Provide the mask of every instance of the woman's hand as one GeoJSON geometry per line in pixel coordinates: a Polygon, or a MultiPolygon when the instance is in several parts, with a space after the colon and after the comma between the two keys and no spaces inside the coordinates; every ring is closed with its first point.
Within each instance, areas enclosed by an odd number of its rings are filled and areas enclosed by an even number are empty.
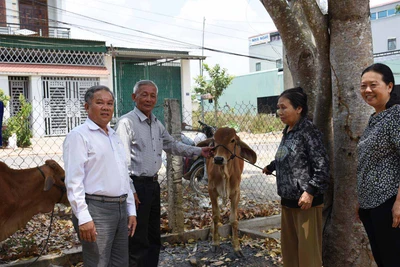
{"type": "Polygon", "coordinates": [[[394,227],[395,228],[400,226],[400,199],[396,198],[396,200],[392,208],[392,214],[393,220],[392,227],[394,227]]]}
{"type": "Polygon", "coordinates": [[[305,210],[311,208],[314,196],[313,196],[305,191],[304,191],[300,198],[298,202],[298,204],[301,208],[301,209],[305,210]]]}
{"type": "Polygon", "coordinates": [[[268,170],[268,166],[267,166],[263,168],[262,173],[263,173],[267,175],[273,174],[272,173],[272,172],[268,170]]]}

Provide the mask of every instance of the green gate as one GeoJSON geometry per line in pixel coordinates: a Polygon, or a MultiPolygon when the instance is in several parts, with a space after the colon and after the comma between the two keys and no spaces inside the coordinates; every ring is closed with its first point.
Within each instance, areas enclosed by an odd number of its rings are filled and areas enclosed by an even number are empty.
{"type": "Polygon", "coordinates": [[[132,59],[117,59],[116,66],[117,85],[116,96],[116,116],[119,117],[132,110],[135,104],[132,100],[131,96],[133,92],[133,86],[137,81],[145,79],[154,81],[158,87],[158,100],[155,108],[153,112],[162,123],[164,123],[164,111],[163,104],[165,98],[173,98],[178,99],[181,103],[181,67],[179,63],[169,62],[136,62],[132,59]]]}

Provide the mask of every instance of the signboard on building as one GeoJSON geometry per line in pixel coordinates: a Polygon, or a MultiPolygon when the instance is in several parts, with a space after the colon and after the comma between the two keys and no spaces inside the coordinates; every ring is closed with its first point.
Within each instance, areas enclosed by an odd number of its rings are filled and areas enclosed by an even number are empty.
{"type": "Polygon", "coordinates": [[[270,42],[270,34],[268,33],[264,34],[262,34],[257,36],[249,37],[249,46],[258,45],[258,44],[270,42]]]}

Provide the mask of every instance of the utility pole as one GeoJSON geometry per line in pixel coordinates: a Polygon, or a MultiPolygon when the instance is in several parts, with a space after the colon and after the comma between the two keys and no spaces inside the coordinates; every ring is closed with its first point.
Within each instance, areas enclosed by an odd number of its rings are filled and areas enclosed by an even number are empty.
{"type": "MultiPolygon", "coordinates": [[[[203,17],[203,23],[202,40],[202,59],[200,61],[200,75],[203,76],[203,65],[204,47],[204,42],[205,24],[205,17],[203,17]]],[[[201,111],[202,121],[204,124],[204,104],[203,100],[204,101],[202,97],[200,97],[201,105],[201,111]]]]}
{"type": "MultiPolygon", "coordinates": [[[[204,56],[204,43],[205,27],[205,17],[203,17],[203,24],[202,39],[202,57],[204,56]]],[[[200,76],[201,75],[202,77],[203,73],[203,57],[201,60],[200,76]]]]}

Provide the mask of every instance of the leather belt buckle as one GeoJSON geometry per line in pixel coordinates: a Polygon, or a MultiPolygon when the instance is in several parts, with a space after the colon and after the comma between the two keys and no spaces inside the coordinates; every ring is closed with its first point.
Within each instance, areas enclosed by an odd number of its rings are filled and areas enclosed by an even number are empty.
{"type": "Polygon", "coordinates": [[[155,174],[152,178],[153,183],[154,182],[157,182],[158,180],[158,174],[155,174]]]}

